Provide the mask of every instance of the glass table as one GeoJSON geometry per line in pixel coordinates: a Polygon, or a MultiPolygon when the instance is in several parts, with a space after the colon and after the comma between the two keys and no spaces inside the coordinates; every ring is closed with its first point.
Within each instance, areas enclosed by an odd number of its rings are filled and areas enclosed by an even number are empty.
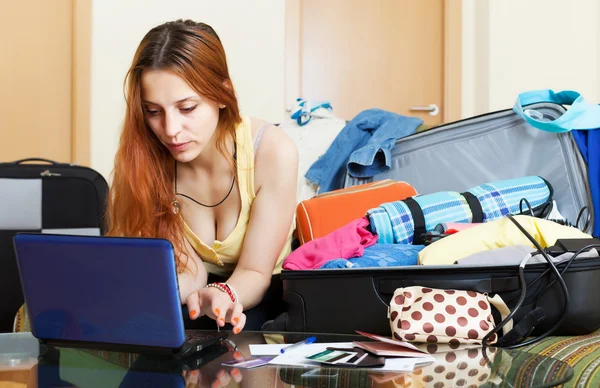
{"type": "Polygon", "coordinates": [[[349,342],[357,340],[365,341],[365,337],[348,335],[293,333],[243,332],[237,335],[230,333],[227,340],[186,358],[179,359],[77,348],[40,346],[37,340],[29,333],[0,334],[0,387],[145,387],[149,386],[172,387],[287,387],[291,386],[312,387],[500,387],[552,387],[569,381],[573,375],[572,367],[563,362],[539,355],[520,351],[495,348],[465,347],[452,348],[447,345],[424,344],[419,346],[434,357],[434,362],[409,372],[382,372],[375,369],[349,368],[304,368],[268,365],[252,369],[240,369],[221,365],[224,361],[250,359],[249,344],[268,344],[294,343],[315,334],[318,342],[349,342]]]}

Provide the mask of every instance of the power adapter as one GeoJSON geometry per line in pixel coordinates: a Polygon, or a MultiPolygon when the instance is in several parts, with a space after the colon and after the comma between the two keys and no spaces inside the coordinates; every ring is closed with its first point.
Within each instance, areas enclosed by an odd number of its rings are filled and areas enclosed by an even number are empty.
{"type": "Polygon", "coordinates": [[[558,239],[555,244],[561,247],[564,252],[568,252],[575,253],[589,245],[600,245],[600,239],[596,238],[579,238],[577,239],[558,239]]]}

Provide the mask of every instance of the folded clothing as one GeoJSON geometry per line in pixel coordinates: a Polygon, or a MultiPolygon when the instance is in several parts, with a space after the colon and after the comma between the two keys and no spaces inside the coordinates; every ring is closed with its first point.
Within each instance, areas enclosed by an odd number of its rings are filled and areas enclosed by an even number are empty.
{"type": "Polygon", "coordinates": [[[361,257],[346,259],[341,258],[328,261],[320,267],[321,269],[342,268],[361,268],[384,267],[392,267],[414,265],[418,265],[418,254],[424,247],[423,245],[401,244],[376,244],[364,249],[364,253],[361,257]]]}
{"type": "Polygon", "coordinates": [[[487,250],[475,253],[459,259],[454,263],[459,265],[478,266],[490,266],[513,265],[519,265],[525,256],[536,251],[536,249],[526,245],[516,245],[487,250]]]}
{"type": "Polygon", "coordinates": [[[327,261],[338,258],[349,258],[362,256],[365,248],[370,246],[376,243],[377,237],[367,230],[369,223],[365,216],[347,224],[322,237],[310,241],[302,245],[291,253],[284,261],[282,268],[288,270],[297,270],[316,269],[322,266],[327,261]]]}
{"type": "Polygon", "coordinates": [[[376,208],[367,211],[367,216],[370,222],[373,233],[378,235],[378,243],[389,244],[423,244],[422,235],[435,229],[438,224],[447,222],[464,223],[483,223],[498,219],[510,214],[514,215],[529,210],[527,205],[522,201],[523,197],[529,203],[534,214],[544,209],[552,200],[553,191],[551,185],[544,179],[538,176],[529,176],[520,178],[489,183],[472,188],[462,193],[450,191],[421,195],[399,201],[385,203],[376,208]]]}
{"type": "MultiPolygon", "coordinates": [[[[506,217],[501,219],[482,224],[477,226],[446,237],[428,246],[419,253],[419,264],[426,265],[450,265],[461,259],[473,254],[493,249],[511,246],[522,245],[535,249],[533,244],[510,219],[506,217]]],[[[592,236],[573,227],[561,225],[555,222],[524,215],[518,215],[513,218],[544,248],[554,245],[559,238],[592,238],[592,236]]]]}

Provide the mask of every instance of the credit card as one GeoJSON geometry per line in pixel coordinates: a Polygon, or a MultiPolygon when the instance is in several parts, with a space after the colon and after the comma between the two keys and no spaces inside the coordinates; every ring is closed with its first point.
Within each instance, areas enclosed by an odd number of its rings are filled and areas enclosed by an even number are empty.
{"type": "Polygon", "coordinates": [[[346,352],[335,350],[328,349],[321,352],[311,355],[307,356],[306,358],[313,361],[324,363],[333,364],[344,361],[355,356],[357,354],[354,352],[346,352]]]}
{"type": "Polygon", "coordinates": [[[249,369],[254,368],[268,364],[269,361],[273,359],[273,357],[264,357],[262,358],[252,359],[239,361],[235,360],[224,362],[223,361],[222,365],[227,366],[245,369],[249,369]]]}

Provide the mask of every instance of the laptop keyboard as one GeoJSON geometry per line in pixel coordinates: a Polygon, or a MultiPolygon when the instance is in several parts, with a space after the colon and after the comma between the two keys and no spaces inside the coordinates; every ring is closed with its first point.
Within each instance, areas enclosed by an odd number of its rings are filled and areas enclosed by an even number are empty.
{"type": "Polygon", "coordinates": [[[182,347],[180,354],[187,354],[195,352],[200,351],[213,345],[217,343],[221,340],[227,337],[227,332],[223,331],[223,332],[210,331],[206,332],[198,331],[199,332],[191,331],[186,331],[185,334],[186,336],[185,341],[182,347]]]}

